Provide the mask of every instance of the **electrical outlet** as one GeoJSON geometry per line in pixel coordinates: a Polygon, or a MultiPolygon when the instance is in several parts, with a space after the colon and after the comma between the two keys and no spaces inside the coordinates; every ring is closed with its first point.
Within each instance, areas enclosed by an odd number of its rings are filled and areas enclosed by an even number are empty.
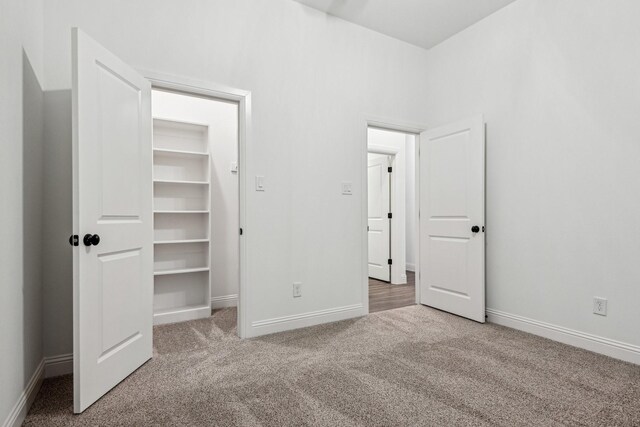
{"type": "Polygon", "coordinates": [[[301,294],[302,288],[301,290],[302,284],[301,282],[294,282],[293,285],[293,297],[296,298],[303,296],[301,294]]]}
{"type": "Polygon", "coordinates": [[[594,297],[593,302],[593,313],[598,315],[605,316],[607,315],[607,299],[598,297],[594,297]]]}

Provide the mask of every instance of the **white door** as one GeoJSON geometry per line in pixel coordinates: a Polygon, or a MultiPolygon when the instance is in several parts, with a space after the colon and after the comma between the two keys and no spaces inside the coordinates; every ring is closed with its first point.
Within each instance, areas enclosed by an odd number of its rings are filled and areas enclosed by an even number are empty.
{"type": "Polygon", "coordinates": [[[481,116],[425,132],[420,137],[420,182],[420,302],[424,304],[480,322],[485,322],[485,247],[484,228],[485,148],[484,123],[481,116]]]}
{"type": "Polygon", "coordinates": [[[150,84],[131,68],[79,30],[73,30],[73,229],[79,236],[79,246],[73,250],[74,282],[73,286],[74,316],[74,412],[80,413],[152,357],[153,260],[151,115],[150,102],[150,84]]]}
{"type": "Polygon", "coordinates": [[[387,216],[390,212],[390,175],[388,171],[389,164],[388,155],[369,154],[368,169],[368,265],[369,277],[384,281],[390,281],[390,220],[387,216]]]}

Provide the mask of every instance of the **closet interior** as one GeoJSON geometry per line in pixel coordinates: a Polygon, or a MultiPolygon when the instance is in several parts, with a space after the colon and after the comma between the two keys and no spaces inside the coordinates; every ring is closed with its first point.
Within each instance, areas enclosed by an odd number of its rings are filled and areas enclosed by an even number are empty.
{"type": "Polygon", "coordinates": [[[153,166],[154,252],[154,324],[161,324],[210,316],[211,283],[210,264],[211,227],[210,222],[210,169],[211,165],[207,126],[154,118],[153,166]]]}
{"type": "Polygon", "coordinates": [[[239,238],[238,134],[239,124],[237,103],[196,95],[153,89],[152,94],[153,146],[154,272],[154,324],[171,323],[208,317],[212,310],[237,306],[239,282],[239,238]]]}

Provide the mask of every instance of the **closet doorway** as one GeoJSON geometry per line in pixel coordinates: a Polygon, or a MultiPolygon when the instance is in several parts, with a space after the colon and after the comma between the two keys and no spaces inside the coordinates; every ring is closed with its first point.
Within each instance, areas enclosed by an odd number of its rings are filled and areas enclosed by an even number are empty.
{"type": "Polygon", "coordinates": [[[154,272],[154,325],[210,317],[211,310],[237,306],[240,268],[239,247],[238,118],[239,103],[155,88],[152,91],[153,148],[154,272]]]}

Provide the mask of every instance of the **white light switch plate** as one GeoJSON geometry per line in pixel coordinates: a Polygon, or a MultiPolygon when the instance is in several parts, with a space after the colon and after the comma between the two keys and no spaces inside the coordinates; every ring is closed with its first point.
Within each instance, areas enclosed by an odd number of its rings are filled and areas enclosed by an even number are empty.
{"type": "Polygon", "coordinates": [[[352,183],[350,182],[342,182],[342,194],[345,195],[351,195],[353,194],[352,183]]]}
{"type": "Polygon", "coordinates": [[[264,176],[256,176],[256,191],[265,191],[264,176]]]}

